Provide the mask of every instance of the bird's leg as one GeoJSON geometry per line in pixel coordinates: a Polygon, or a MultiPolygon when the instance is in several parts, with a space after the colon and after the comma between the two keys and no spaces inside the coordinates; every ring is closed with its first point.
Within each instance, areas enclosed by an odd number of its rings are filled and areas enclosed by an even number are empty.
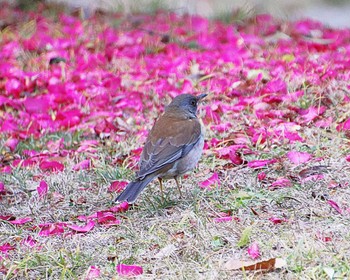
{"type": "Polygon", "coordinates": [[[164,201],[163,185],[162,182],[162,178],[158,177],[158,179],[160,186],[161,196],[164,201]]]}
{"type": "Polygon", "coordinates": [[[181,186],[178,181],[178,177],[175,176],[174,179],[175,179],[178,190],[179,190],[180,198],[183,198],[181,190],[181,186]]]}

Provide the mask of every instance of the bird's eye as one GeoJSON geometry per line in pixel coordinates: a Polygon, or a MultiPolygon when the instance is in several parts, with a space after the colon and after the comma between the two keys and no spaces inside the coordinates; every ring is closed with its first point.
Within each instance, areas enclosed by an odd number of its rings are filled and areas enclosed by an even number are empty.
{"type": "Polygon", "coordinates": [[[191,103],[192,106],[196,106],[196,104],[197,104],[195,100],[192,100],[191,103]]]}

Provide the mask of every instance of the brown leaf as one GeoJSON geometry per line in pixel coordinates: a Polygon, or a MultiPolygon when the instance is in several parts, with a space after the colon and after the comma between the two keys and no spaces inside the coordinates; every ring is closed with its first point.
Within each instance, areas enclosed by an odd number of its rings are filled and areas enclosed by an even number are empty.
{"type": "Polygon", "coordinates": [[[284,259],[278,258],[270,258],[272,259],[257,262],[255,261],[244,261],[235,259],[231,259],[225,263],[225,269],[230,270],[274,270],[286,266],[286,262],[284,259]]]}

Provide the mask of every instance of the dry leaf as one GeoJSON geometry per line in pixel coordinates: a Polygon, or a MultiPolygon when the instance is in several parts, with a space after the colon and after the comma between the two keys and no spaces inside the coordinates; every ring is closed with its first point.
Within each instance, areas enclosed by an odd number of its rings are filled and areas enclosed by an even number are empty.
{"type": "Polygon", "coordinates": [[[155,258],[157,258],[162,259],[162,258],[170,256],[171,254],[177,250],[177,247],[175,245],[171,244],[168,245],[160,250],[155,256],[155,258]]]}
{"type": "Polygon", "coordinates": [[[230,259],[225,265],[225,269],[230,270],[274,270],[286,266],[286,262],[284,259],[280,258],[272,258],[268,260],[253,262],[255,261],[245,261],[234,259],[230,259]]]}

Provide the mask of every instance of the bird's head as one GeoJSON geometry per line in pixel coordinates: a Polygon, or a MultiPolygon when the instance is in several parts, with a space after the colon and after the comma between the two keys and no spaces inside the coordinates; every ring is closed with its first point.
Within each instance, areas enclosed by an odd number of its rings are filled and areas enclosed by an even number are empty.
{"type": "Polygon", "coordinates": [[[196,118],[197,107],[199,102],[207,96],[207,94],[201,94],[197,96],[195,96],[191,94],[183,94],[176,96],[169,105],[165,108],[165,112],[176,111],[181,112],[186,117],[192,118],[196,118]]]}

